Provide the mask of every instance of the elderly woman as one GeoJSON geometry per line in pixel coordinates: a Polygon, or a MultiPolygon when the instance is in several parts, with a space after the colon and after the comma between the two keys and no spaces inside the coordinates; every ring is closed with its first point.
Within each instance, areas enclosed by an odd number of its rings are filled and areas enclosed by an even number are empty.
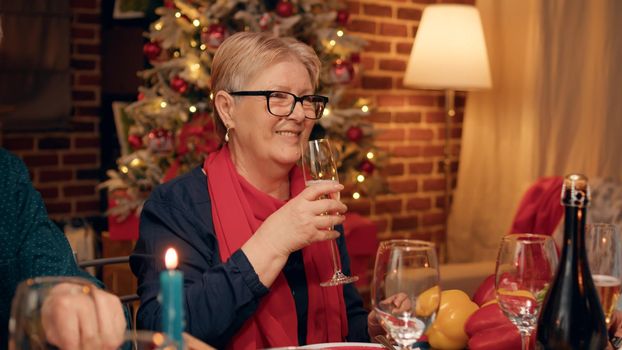
{"type": "Polygon", "coordinates": [[[212,81],[217,130],[224,141],[222,148],[209,156],[204,165],[155,189],[142,212],[139,238],[130,264],[138,279],[141,304],[137,320],[139,328],[160,329],[161,308],[157,298],[159,290],[158,276],[166,249],[172,246],[180,253],[180,268],[185,274],[184,296],[185,300],[186,331],[219,348],[251,349],[311,343],[350,341],[368,341],[367,313],[354,286],[322,287],[318,284],[333,275],[329,240],[336,238],[344,271],[349,273],[349,262],[341,227],[346,206],[336,199],[317,199],[342,189],[342,185],[328,184],[305,187],[301,172],[296,165],[301,156],[301,143],[307,141],[314,122],[321,117],[328,98],[314,94],[318,81],[320,62],[312,48],[293,39],[255,33],[239,33],[230,37],[220,46],[213,60],[212,81]],[[326,229],[336,224],[338,231],[326,229]]]}

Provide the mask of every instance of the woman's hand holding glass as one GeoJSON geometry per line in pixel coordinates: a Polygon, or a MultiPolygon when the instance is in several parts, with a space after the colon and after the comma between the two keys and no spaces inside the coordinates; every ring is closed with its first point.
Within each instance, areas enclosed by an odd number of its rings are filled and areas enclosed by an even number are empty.
{"type": "Polygon", "coordinates": [[[325,183],[317,186],[308,187],[265,220],[257,232],[263,235],[265,233],[274,249],[279,254],[286,257],[293,252],[305,247],[315,242],[338,238],[340,232],[330,229],[346,220],[342,214],[347,211],[347,207],[338,200],[327,198],[332,194],[343,189],[342,185],[335,183],[325,183]],[[325,216],[327,212],[331,214],[325,216]]]}
{"type": "Polygon", "coordinates": [[[126,326],[126,322],[120,300],[115,296],[99,289],[85,280],[72,277],[44,277],[27,280],[21,283],[18,287],[13,301],[9,328],[11,337],[10,348],[15,350],[24,348],[35,349],[45,349],[48,344],[54,345],[61,349],[116,349],[122,343],[126,326]]]}
{"type": "Polygon", "coordinates": [[[343,189],[343,185],[332,183],[326,183],[306,188],[267,218],[247,242],[242,246],[242,250],[245,254],[254,268],[261,282],[267,287],[271,286],[285,264],[290,254],[315,242],[333,239],[339,237],[339,232],[327,228],[342,223],[345,219],[343,215],[347,210],[347,206],[335,199],[329,199],[331,194],[343,189]],[[323,215],[328,212],[333,214],[323,215]],[[325,199],[317,200],[325,196],[325,199]]]}

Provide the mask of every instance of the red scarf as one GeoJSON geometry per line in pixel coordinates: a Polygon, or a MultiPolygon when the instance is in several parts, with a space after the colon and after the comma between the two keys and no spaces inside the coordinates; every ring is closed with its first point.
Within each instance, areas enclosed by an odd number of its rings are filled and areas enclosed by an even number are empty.
{"type": "MultiPolygon", "coordinates": [[[[211,200],[213,220],[222,261],[225,261],[249,239],[267,217],[286,203],[256,189],[238,174],[232,162],[229,148],[225,145],[222,149],[209,155],[204,164],[204,169],[208,177],[208,187],[211,200]]],[[[344,341],[348,331],[345,306],[342,287],[320,287],[319,283],[330,278],[333,274],[329,241],[314,243],[302,250],[308,291],[307,344],[344,341]]],[[[254,349],[298,345],[296,312],[295,303],[285,276],[281,272],[253,316],[249,318],[229,343],[228,348],[235,349],[254,349]]],[[[290,197],[294,197],[304,189],[303,175],[297,166],[290,173],[290,197]]]]}

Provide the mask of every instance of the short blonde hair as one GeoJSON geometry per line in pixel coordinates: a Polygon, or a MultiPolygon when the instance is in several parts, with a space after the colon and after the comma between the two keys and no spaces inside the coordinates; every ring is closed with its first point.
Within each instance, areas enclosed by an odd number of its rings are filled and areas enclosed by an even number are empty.
{"type": "MultiPolygon", "coordinates": [[[[250,81],[260,72],[271,65],[291,59],[295,59],[301,62],[306,69],[314,90],[318,84],[321,64],[317,55],[311,47],[293,38],[287,37],[278,37],[268,33],[239,32],[226,39],[217,50],[213,59],[211,77],[211,90],[214,95],[220,90],[228,92],[241,90],[246,82],[250,81]]],[[[227,130],[214,105],[214,120],[216,128],[216,132],[222,140],[227,130]]]]}

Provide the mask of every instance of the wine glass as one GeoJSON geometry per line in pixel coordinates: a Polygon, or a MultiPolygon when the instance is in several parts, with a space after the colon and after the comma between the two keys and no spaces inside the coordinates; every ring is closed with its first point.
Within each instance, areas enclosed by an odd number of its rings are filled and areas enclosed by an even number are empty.
{"type": "Polygon", "coordinates": [[[512,234],[503,236],[499,250],[496,265],[496,276],[495,281],[496,295],[499,306],[505,315],[518,329],[521,335],[522,349],[529,349],[530,343],[530,336],[537,324],[538,315],[541,309],[544,298],[556,271],[558,263],[557,253],[553,239],[549,236],[534,234],[512,234]]]}
{"type": "Polygon", "coordinates": [[[42,322],[42,311],[46,298],[51,294],[54,287],[64,283],[81,286],[81,288],[66,289],[66,293],[81,293],[92,296],[92,288],[97,288],[86,280],[81,278],[73,277],[38,277],[23,281],[18,285],[12,302],[11,315],[9,322],[9,331],[10,335],[9,344],[9,349],[13,350],[24,349],[47,349],[51,346],[47,341],[42,322]]]}
{"type": "MultiPolygon", "coordinates": [[[[302,168],[306,186],[310,186],[321,183],[330,182],[337,184],[339,183],[337,168],[329,141],[326,139],[320,139],[307,142],[302,144],[302,168]]],[[[333,276],[327,281],[319,284],[324,287],[351,283],[358,280],[358,276],[347,276],[342,272],[339,257],[339,253],[335,241],[331,240],[330,244],[331,250],[331,255],[334,267],[333,276]]],[[[339,191],[332,194],[333,198],[339,200],[339,191]]]]}
{"type": "Polygon", "coordinates": [[[607,325],[610,324],[612,314],[616,307],[620,292],[622,273],[622,240],[619,231],[615,225],[600,223],[588,225],[586,240],[586,249],[588,257],[589,268],[600,299],[601,305],[605,315],[607,325]]]}
{"type": "Polygon", "coordinates": [[[433,322],[440,304],[439,268],[434,244],[429,242],[416,240],[390,240],[381,242],[378,248],[373,275],[371,294],[372,304],[380,323],[389,336],[397,342],[402,349],[411,349],[413,345],[433,322]]]}

